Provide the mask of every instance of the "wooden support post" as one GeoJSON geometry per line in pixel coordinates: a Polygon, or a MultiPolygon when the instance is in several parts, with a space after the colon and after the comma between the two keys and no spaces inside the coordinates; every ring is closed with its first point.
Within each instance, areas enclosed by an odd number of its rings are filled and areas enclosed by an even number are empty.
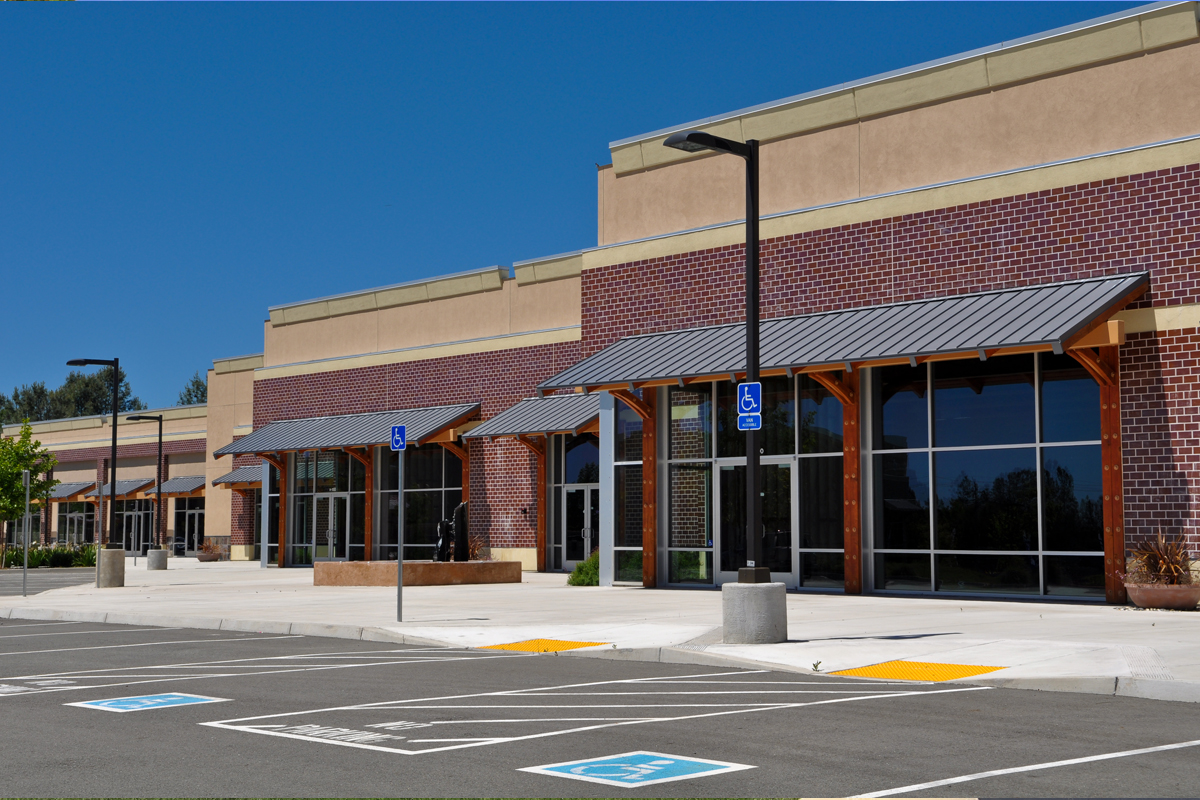
{"type": "MultiPolygon", "coordinates": [[[[279,471],[279,528],[277,538],[277,564],[280,568],[285,566],[287,504],[286,506],[286,456],[273,457],[263,454],[262,459],[279,471]]],[[[264,502],[269,503],[269,482],[264,488],[264,502]]],[[[268,545],[264,541],[264,546],[268,545]]]]}
{"type": "Polygon", "coordinates": [[[373,448],[365,447],[361,453],[355,448],[342,448],[353,458],[363,464],[365,472],[364,535],[364,561],[370,561],[373,547],[373,501],[374,497],[373,470],[374,465],[373,448]]]}
{"type": "Polygon", "coordinates": [[[468,449],[453,442],[440,442],[441,446],[454,455],[459,458],[462,464],[462,502],[469,502],[469,484],[470,480],[469,461],[469,453],[468,449]]]}
{"type": "Polygon", "coordinates": [[[1103,511],[1105,566],[1105,592],[1107,602],[1114,604],[1126,603],[1126,592],[1122,577],[1125,571],[1125,537],[1123,515],[1123,471],[1119,368],[1119,353],[1117,347],[1103,347],[1097,362],[1103,370],[1107,382],[1100,382],[1102,483],[1104,500],[1103,511]]]}
{"type": "Polygon", "coordinates": [[[856,369],[840,380],[843,395],[852,402],[843,402],[844,542],[844,590],[846,594],[861,594],[863,570],[861,559],[862,551],[861,516],[860,399],[859,390],[860,372],[856,369]]]}
{"type": "Polygon", "coordinates": [[[649,416],[643,419],[642,448],[643,550],[643,588],[655,588],[657,584],[657,524],[658,520],[657,497],[657,437],[656,407],[657,389],[643,390],[643,402],[649,412],[649,416]]]}
{"type": "Polygon", "coordinates": [[[547,526],[546,500],[547,492],[547,486],[546,441],[536,442],[526,436],[517,436],[518,441],[533,453],[536,459],[536,467],[537,471],[534,491],[536,495],[537,507],[536,538],[537,560],[537,572],[545,572],[547,568],[547,544],[546,540],[547,526]]]}

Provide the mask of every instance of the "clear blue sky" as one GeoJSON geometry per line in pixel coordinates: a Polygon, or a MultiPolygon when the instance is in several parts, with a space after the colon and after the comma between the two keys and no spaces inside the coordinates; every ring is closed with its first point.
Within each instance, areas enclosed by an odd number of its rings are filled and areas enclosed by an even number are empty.
{"type": "Polygon", "coordinates": [[[608,163],[610,141],[1112,13],[1136,3],[1017,3],[226,4],[0,4],[0,241],[5,345],[0,349],[0,391],[37,380],[57,387],[73,357],[120,357],[136,393],[152,407],[171,405],[188,377],[220,357],[260,351],[267,306],[584,248],[596,244],[595,163],[608,163]]]}

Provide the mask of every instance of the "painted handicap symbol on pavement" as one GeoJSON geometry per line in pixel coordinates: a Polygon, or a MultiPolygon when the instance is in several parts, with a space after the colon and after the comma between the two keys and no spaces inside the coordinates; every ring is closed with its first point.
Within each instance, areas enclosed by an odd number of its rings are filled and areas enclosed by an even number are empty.
{"type": "Polygon", "coordinates": [[[63,705],[103,710],[121,713],[179,706],[211,703],[228,701],[228,699],[211,697],[182,693],[165,693],[160,694],[68,703],[63,705]]]}
{"type": "Polygon", "coordinates": [[[698,758],[688,758],[647,751],[636,751],[605,757],[579,760],[519,769],[519,771],[550,775],[612,786],[643,786],[698,777],[715,775],[755,768],[753,766],[698,758]]]}

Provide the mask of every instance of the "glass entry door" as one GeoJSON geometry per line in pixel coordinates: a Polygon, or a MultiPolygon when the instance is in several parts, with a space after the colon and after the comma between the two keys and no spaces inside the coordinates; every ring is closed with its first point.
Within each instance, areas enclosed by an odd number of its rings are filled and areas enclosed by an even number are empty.
{"type": "Polygon", "coordinates": [[[314,498],[314,518],[313,522],[314,546],[314,559],[319,560],[347,560],[347,543],[349,495],[319,495],[314,498]]]}
{"type": "MultiPolygon", "coordinates": [[[[762,563],[770,568],[773,580],[795,586],[797,582],[793,555],[795,551],[794,537],[792,468],[790,463],[761,464],[762,524],[762,563]]],[[[746,565],[747,556],[746,537],[746,469],[744,465],[720,465],[718,485],[720,517],[718,549],[718,579],[722,582],[736,582],[738,569],[746,565]]]]}
{"type": "Polygon", "coordinates": [[[600,506],[598,485],[570,485],[563,487],[563,501],[564,561],[564,569],[570,571],[579,562],[587,559],[598,545],[600,506]]]}
{"type": "Polygon", "coordinates": [[[196,553],[203,546],[204,538],[204,510],[187,510],[183,516],[184,525],[183,538],[185,551],[190,554],[196,553]]]}

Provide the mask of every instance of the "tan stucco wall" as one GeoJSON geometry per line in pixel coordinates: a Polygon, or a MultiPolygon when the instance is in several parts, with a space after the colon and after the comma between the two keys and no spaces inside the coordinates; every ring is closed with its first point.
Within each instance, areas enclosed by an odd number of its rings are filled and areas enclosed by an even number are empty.
{"type": "Polygon", "coordinates": [[[73,483],[94,482],[96,478],[96,461],[85,461],[83,462],[70,462],[60,463],[54,470],[54,478],[64,483],[73,483]]]}
{"type": "MultiPolygon", "coordinates": [[[[1155,142],[1200,133],[1200,94],[1191,90],[1200,80],[1200,42],[1194,42],[948,100],[852,121],[761,145],[761,214],[768,214],[906,189],[1155,142]]],[[[744,218],[742,161],[733,157],[707,156],[624,174],[607,167],[598,172],[599,200],[598,243],[602,246],[744,218]]]]}
{"type": "MultiPolygon", "coordinates": [[[[370,310],[283,325],[264,324],[264,366],[270,367],[406,349],[508,336],[519,333],[563,328],[580,325],[580,278],[573,276],[541,283],[522,284],[514,280],[506,280],[496,289],[395,307],[370,310]]],[[[484,343],[480,343],[477,350],[491,349],[484,343]]]]}
{"type": "Polygon", "coordinates": [[[235,435],[243,435],[250,432],[253,419],[253,369],[263,364],[261,356],[214,362],[216,367],[208,372],[209,433],[203,471],[194,474],[204,474],[206,478],[205,525],[206,535],[229,536],[231,531],[231,505],[233,492],[226,488],[212,485],[213,480],[233,470],[233,458],[228,455],[218,460],[211,455],[214,451],[232,442],[235,435]]]}
{"type": "MultiPolygon", "coordinates": [[[[58,420],[32,424],[33,438],[52,451],[59,452],[109,446],[111,442],[110,418],[87,417],[74,420],[58,420]]],[[[207,429],[207,417],[205,406],[150,410],[142,413],[163,414],[163,442],[205,438],[207,429]]],[[[158,422],[129,422],[118,416],[118,445],[157,443],[158,422]]],[[[19,432],[5,425],[4,436],[19,432]]]]}

